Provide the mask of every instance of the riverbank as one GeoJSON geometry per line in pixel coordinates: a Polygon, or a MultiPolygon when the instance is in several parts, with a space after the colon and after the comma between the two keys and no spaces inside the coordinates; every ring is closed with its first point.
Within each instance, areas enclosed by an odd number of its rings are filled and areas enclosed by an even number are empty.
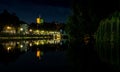
{"type": "Polygon", "coordinates": [[[53,35],[33,35],[35,34],[30,35],[26,34],[27,35],[14,34],[10,35],[12,34],[1,34],[0,36],[0,40],[7,39],[52,39],[53,37],[53,35]]]}

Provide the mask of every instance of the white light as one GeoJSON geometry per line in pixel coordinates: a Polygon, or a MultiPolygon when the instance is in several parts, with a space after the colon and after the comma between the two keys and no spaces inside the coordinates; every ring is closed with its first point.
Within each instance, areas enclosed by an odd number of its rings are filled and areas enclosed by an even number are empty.
{"type": "Polygon", "coordinates": [[[20,44],[18,41],[17,44],[20,44]]]}
{"type": "Polygon", "coordinates": [[[31,32],[32,32],[32,29],[28,30],[31,32]]]}
{"type": "Polygon", "coordinates": [[[20,31],[23,31],[23,28],[20,28],[20,31]]]}
{"type": "Polygon", "coordinates": [[[20,45],[20,48],[23,48],[23,45],[20,45]]]}
{"type": "Polygon", "coordinates": [[[32,44],[32,43],[29,44],[31,48],[32,44]]]}
{"type": "Polygon", "coordinates": [[[12,47],[7,47],[8,52],[11,48],[12,47]]]}

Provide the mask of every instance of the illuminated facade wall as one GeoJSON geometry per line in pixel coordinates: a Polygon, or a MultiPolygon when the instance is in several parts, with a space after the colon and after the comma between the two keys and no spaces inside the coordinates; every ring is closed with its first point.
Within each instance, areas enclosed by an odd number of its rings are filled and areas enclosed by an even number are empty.
{"type": "Polygon", "coordinates": [[[19,28],[18,29],[18,33],[24,34],[28,34],[28,25],[26,24],[21,24],[19,28]]]}
{"type": "Polygon", "coordinates": [[[42,23],[39,21],[41,20],[39,16],[36,20],[37,24],[38,24],[42,23]]]}
{"type": "Polygon", "coordinates": [[[43,23],[45,21],[41,18],[39,17],[37,18],[36,19],[36,23],[39,24],[43,23]]]}
{"type": "Polygon", "coordinates": [[[10,26],[6,26],[4,27],[2,32],[4,33],[15,34],[16,32],[16,31],[15,27],[10,26]]]}

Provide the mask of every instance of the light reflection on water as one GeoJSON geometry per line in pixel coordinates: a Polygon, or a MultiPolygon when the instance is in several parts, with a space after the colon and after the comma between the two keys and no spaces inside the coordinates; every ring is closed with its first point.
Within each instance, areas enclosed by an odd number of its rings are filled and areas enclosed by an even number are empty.
{"type": "Polygon", "coordinates": [[[27,51],[29,47],[36,46],[46,45],[49,44],[47,45],[55,44],[53,45],[60,44],[61,44],[61,40],[28,40],[30,41],[26,40],[28,41],[11,41],[3,42],[1,43],[6,50],[9,51],[15,48],[19,48],[21,51],[27,51]]]}
{"type": "Polygon", "coordinates": [[[65,40],[23,40],[25,41],[22,40],[18,41],[4,41],[0,43],[0,67],[4,68],[7,67],[9,71],[9,66],[11,70],[11,67],[16,67],[20,65],[22,65],[22,67],[28,66],[30,65],[35,66],[37,65],[42,66],[46,66],[63,65],[66,63],[64,62],[65,56],[64,58],[65,54],[65,49],[67,48],[65,42],[67,41],[65,40]],[[3,66],[5,65],[7,64],[7,66],[3,66]]]}

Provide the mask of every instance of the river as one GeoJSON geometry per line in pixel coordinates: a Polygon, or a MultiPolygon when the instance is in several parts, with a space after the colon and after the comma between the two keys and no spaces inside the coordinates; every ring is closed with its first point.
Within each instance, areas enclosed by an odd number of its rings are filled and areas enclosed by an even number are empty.
{"type": "Polygon", "coordinates": [[[95,49],[94,43],[93,42],[89,42],[87,45],[82,42],[77,41],[69,43],[68,40],[11,40],[13,41],[10,40],[6,41],[1,41],[0,44],[0,72],[7,71],[14,71],[16,72],[21,71],[19,72],[26,71],[31,71],[33,72],[38,71],[43,72],[50,71],[54,72],[63,71],[83,72],[96,71],[114,71],[114,72],[118,70],[112,65],[102,61],[101,60],[99,56],[99,55],[95,49]]]}

